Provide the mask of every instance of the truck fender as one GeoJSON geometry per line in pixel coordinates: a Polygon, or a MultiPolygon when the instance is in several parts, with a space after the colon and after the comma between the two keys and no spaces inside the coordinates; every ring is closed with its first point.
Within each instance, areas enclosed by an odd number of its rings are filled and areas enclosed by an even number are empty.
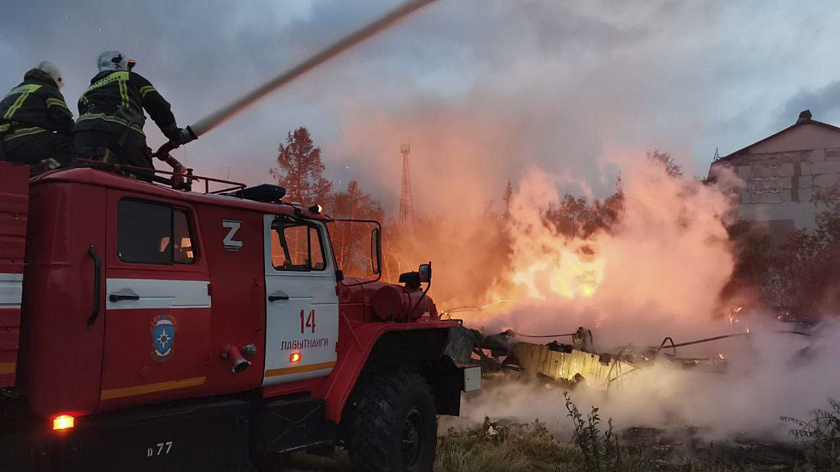
{"type": "Polygon", "coordinates": [[[447,321],[425,321],[421,323],[408,324],[402,323],[365,323],[353,329],[344,346],[340,346],[337,365],[321,386],[313,392],[314,396],[325,398],[327,406],[327,419],[336,423],[340,422],[344,407],[363,371],[370,371],[394,369],[422,361],[436,362],[442,354],[448,337],[448,331],[454,323],[447,321]],[[407,344],[399,342],[405,340],[413,341],[407,344]]]}

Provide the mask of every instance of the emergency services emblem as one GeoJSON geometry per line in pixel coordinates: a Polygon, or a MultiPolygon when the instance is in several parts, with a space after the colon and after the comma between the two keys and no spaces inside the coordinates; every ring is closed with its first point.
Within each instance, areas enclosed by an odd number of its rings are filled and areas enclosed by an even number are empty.
{"type": "Polygon", "coordinates": [[[152,347],[152,358],[157,361],[162,362],[170,359],[173,355],[173,349],[176,327],[175,320],[173,317],[164,314],[154,318],[151,323],[152,347]]]}

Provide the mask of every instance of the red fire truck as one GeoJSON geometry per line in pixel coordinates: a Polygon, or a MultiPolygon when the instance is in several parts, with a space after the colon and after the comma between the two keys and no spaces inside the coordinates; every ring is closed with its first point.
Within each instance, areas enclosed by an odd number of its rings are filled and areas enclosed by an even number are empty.
{"type": "Polygon", "coordinates": [[[246,187],[199,176],[139,179],[125,176],[127,169],[83,167],[54,171],[29,179],[29,168],[0,162],[0,470],[76,470],[223,471],[260,469],[285,452],[343,444],[360,471],[430,471],[436,447],[436,414],[458,415],[461,391],[478,388],[480,373],[474,368],[459,366],[443,354],[449,330],[458,323],[441,319],[427,291],[432,276],[430,263],[400,277],[402,285],[345,277],[336,262],[329,232],[339,224],[371,224],[371,273],[380,274],[381,237],[378,222],[334,221],[317,206],[307,207],[282,200],[283,189],[275,186],[246,187]],[[204,191],[187,191],[189,186],[204,185],[204,191]],[[212,193],[213,184],[228,186],[212,193]]]}

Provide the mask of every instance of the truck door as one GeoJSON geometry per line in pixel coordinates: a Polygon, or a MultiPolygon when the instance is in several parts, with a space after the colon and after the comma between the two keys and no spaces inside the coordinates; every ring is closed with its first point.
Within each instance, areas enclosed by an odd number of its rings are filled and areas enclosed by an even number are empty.
{"type": "Polygon", "coordinates": [[[333,259],[326,232],[323,224],[285,216],[264,215],[264,242],[266,290],[266,359],[263,386],[325,376],[331,372],[336,362],[336,346],[338,338],[338,300],[333,259]]]}
{"type": "Polygon", "coordinates": [[[205,383],[208,365],[211,313],[211,303],[207,265],[201,254],[193,210],[182,203],[150,199],[139,199],[118,191],[109,191],[109,231],[113,236],[108,241],[104,355],[100,408],[110,408],[135,403],[191,396],[205,383]]]}

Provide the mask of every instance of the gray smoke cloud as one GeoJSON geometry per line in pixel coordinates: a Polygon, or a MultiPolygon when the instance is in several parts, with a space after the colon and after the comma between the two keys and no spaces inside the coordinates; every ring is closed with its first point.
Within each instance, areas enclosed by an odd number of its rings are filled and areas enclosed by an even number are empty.
{"type": "MultiPolygon", "coordinates": [[[[497,190],[509,176],[515,179],[532,163],[550,172],[568,172],[586,180],[594,193],[608,192],[617,171],[608,155],[617,148],[669,150],[691,173],[704,174],[716,146],[725,154],[776,131],[782,123],[793,123],[800,108],[825,109],[824,121],[836,116],[824,92],[839,74],[833,37],[840,12],[829,1],[798,3],[750,0],[731,2],[655,0],[650,2],[521,0],[444,0],[271,97],[262,104],[177,153],[200,173],[219,174],[253,183],[266,180],[278,143],[289,129],[307,125],[324,150],[329,177],[343,183],[355,177],[391,210],[397,205],[400,142],[412,141],[416,186],[434,186],[440,163],[459,159],[459,152],[481,156],[489,165],[481,198],[497,198],[497,190]],[[430,121],[450,124],[448,129],[428,131],[430,121]],[[382,131],[369,124],[373,121],[394,125],[382,131]]],[[[395,0],[303,0],[232,2],[196,0],[107,3],[89,0],[75,2],[11,0],[4,3],[0,26],[0,89],[15,86],[25,70],[47,58],[62,67],[68,86],[63,90],[72,107],[95,71],[94,59],[101,50],[118,48],[138,61],[138,68],[171,102],[182,126],[190,123],[399,3],[395,0]]],[[[162,136],[152,131],[150,141],[160,145],[162,136]]]]}
{"type": "MultiPolygon", "coordinates": [[[[781,115],[787,118],[798,115],[802,110],[809,109],[817,120],[832,123],[837,123],[840,118],[840,81],[834,81],[822,87],[811,90],[801,90],[787,101],[784,105],[784,111],[781,115]]],[[[788,126],[793,123],[787,122],[790,120],[784,120],[779,123],[780,127],[788,126]]]]}
{"type": "MultiPolygon", "coordinates": [[[[707,349],[716,349],[729,360],[725,369],[713,373],[702,369],[684,369],[661,361],[633,372],[606,390],[579,388],[571,390],[571,398],[583,412],[596,405],[603,419],[611,418],[619,430],[633,426],[644,426],[679,431],[689,426],[698,429],[692,434],[710,440],[755,438],[794,441],[788,430],[798,426],[782,419],[786,417],[808,420],[813,418],[813,410],[829,408],[829,399],[837,396],[838,371],[834,367],[840,333],[836,322],[825,322],[810,338],[786,333],[792,328],[784,323],[764,322],[753,325],[753,332],[749,337],[709,344],[707,349]]],[[[530,422],[537,417],[555,431],[571,435],[572,423],[567,416],[562,392],[569,387],[531,380],[530,382],[488,382],[480,394],[467,397],[462,407],[462,418],[453,423],[464,425],[479,423],[488,415],[493,419],[506,419],[518,422],[530,422]]],[[[711,354],[699,348],[690,347],[679,353],[684,356],[711,354]]]]}

